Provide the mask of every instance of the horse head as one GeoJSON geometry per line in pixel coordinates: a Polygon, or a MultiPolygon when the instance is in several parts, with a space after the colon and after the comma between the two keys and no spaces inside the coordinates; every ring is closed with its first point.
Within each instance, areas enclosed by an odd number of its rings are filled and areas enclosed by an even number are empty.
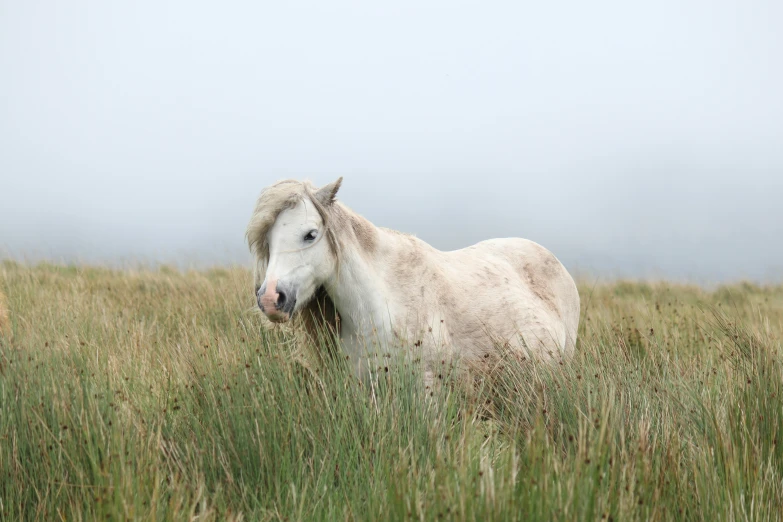
{"type": "Polygon", "coordinates": [[[340,179],[316,190],[308,183],[288,180],[276,183],[262,192],[247,231],[247,238],[256,258],[255,283],[257,303],[262,312],[273,322],[286,322],[313,298],[326,281],[334,275],[337,269],[337,243],[333,232],[330,228],[333,205],[342,180],[340,179]]]}

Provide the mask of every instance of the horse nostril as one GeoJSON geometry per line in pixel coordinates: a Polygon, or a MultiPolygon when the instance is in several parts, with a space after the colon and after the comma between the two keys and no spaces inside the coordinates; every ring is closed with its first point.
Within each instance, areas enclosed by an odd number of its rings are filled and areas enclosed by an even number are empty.
{"type": "Polygon", "coordinates": [[[285,293],[281,290],[278,289],[278,295],[277,306],[278,310],[282,310],[284,308],[287,301],[287,297],[285,293]]]}

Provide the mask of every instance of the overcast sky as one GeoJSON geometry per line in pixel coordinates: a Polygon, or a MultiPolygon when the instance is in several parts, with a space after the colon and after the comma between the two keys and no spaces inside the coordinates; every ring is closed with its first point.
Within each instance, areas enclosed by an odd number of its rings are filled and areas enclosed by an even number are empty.
{"type": "Polygon", "coordinates": [[[754,0],[554,1],[261,1],[0,1],[0,252],[17,257],[108,262],[248,263],[243,233],[255,199],[262,187],[285,177],[308,178],[320,184],[345,176],[341,200],[377,224],[411,232],[441,249],[458,248],[489,237],[519,236],[533,239],[551,249],[571,270],[585,274],[668,277],[711,282],[746,278],[783,281],[783,2],[754,0]]]}

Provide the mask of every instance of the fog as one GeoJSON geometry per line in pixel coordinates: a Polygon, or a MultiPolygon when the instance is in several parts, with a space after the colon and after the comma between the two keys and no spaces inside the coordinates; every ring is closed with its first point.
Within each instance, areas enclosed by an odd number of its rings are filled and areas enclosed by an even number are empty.
{"type": "Polygon", "coordinates": [[[159,262],[191,266],[250,262],[243,235],[255,199],[262,188],[281,178],[307,178],[320,185],[344,175],[340,199],[376,224],[413,233],[441,249],[455,249],[489,237],[522,236],[546,245],[574,272],[591,277],[661,277],[707,282],[743,279],[783,281],[783,66],[783,3],[770,1],[539,2],[363,1],[211,2],[138,0],[133,2],[0,0],[0,257],[100,263],[159,262]]]}

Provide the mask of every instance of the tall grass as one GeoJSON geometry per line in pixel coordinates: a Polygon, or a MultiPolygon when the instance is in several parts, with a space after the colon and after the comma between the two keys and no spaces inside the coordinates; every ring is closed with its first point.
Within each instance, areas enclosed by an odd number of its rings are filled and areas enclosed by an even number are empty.
{"type": "Polygon", "coordinates": [[[783,288],[737,285],[710,290],[665,284],[621,283],[582,288],[583,318],[576,358],[554,367],[506,356],[471,380],[444,367],[442,386],[424,390],[416,368],[395,360],[381,361],[374,385],[356,382],[340,357],[326,356],[327,347],[303,346],[284,331],[268,329],[254,311],[248,273],[240,269],[182,273],[172,270],[115,271],[94,267],[6,264],[0,265],[0,291],[7,296],[9,330],[0,336],[0,519],[69,520],[780,520],[783,503],[783,288]]]}

